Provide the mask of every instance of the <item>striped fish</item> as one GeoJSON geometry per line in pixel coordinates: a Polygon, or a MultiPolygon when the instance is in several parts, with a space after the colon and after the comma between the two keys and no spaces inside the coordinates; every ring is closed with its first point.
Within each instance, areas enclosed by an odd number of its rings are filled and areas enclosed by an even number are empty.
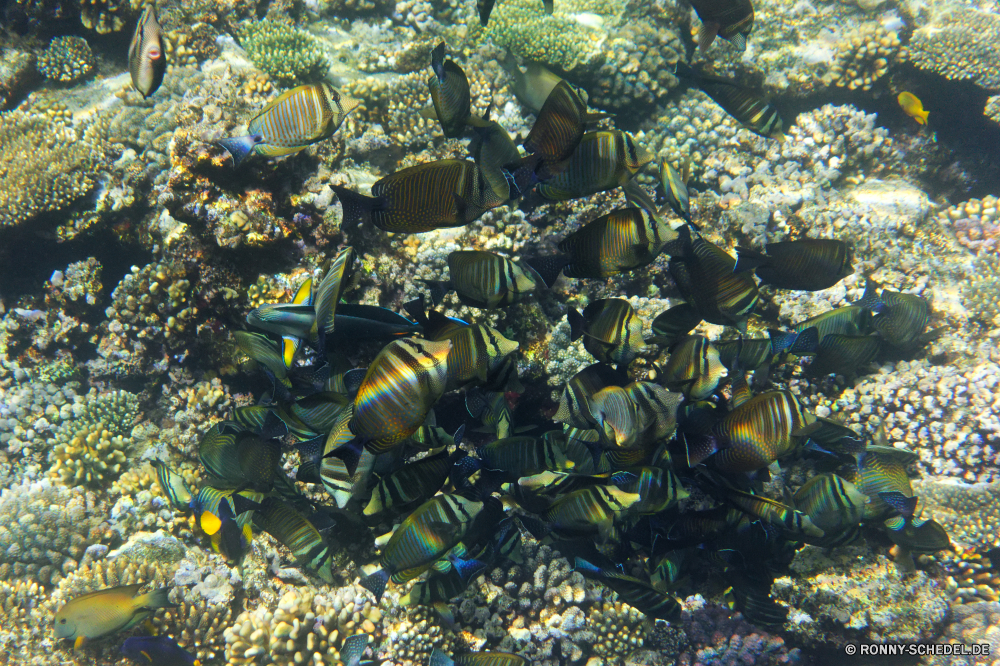
{"type": "Polygon", "coordinates": [[[858,491],[870,498],[870,503],[864,508],[864,520],[885,519],[894,509],[882,499],[880,493],[895,492],[907,497],[913,497],[913,491],[907,468],[919,458],[914,452],[889,446],[869,445],[865,451],[858,455],[857,465],[848,476],[848,480],[854,483],[858,491]]]}
{"type": "Polygon", "coordinates": [[[185,511],[189,510],[193,496],[189,487],[182,476],[174,472],[164,463],[155,459],[152,463],[156,471],[159,486],[174,508],[179,511],[185,511]]]}
{"type": "Polygon", "coordinates": [[[722,378],[728,375],[726,367],[722,362],[718,351],[708,339],[700,335],[693,335],[684,339],[673,348],[659,378],[662,383],[669,388],[679,390],[691,400],[703,400],[714,392],[722,378]]]}
{"type": "Polygon", "coordinates": [[[883,347],[883,339],[876,335],[854,335],[828,334],[823,336],[819,343],[815,357],[808,367],[808,374],[812,376],[824,376],[830,374],[854,375],[861,369],[875,361],[883,347]]]}
{"type": "Polygon", "coordinates": [[[588,366],[574,375],[567,383],[561,394],[558,408],[553,416],[553,420],[578,428],[589,429],[593,425],[590,419],[590,397],[609,386],[624,386],[627,381],[627,376],[606,363],[597,363],[588,366]]]}
{"type": "Polygon", "coordinates": [[[852,273],[852,252],[847,242],[831,239],[806,239],[766,244],[764,254],[748,248],[738,248],[738,259],[733,272],[753,270],[762,283],[781,289],[808,291],[816,291],[831,287],[852,273]]]}
{"type": "Polygon", "coordinates": [[[588,223],[562,240],[557,247],[568,256],[562,271],[567,277],[580,278],[605,278],[645,266],[655,260],[667,243],[677,238],[677,233],[661,220],[640,208],[630,207],[613,211],[588,223]]]}
{"type": "Polygon", "coordinates": [[[385,231],[396,233],[420,233],[442,228],[463,226],[477,219],[487,211],[506,203],[507,198],[498,196],[475,163],[464,160],[448,159],[425,163],[403,169],[374,182],[371,198],[340,186],[331,185],[344,208],[344,225],[349,228],[368,222],[385,231]]]}
{"type": "Polygon", "coordinates": [[[265,440],[252,433],[236,427],[234,422],[224,421],[210,428],[202,438],[199,444],[199,459],[206,469],[212,476],[214,484],[227,486],[233,488],[249,488],[261,492],[268,492],[273,485],[275,475],[282,456],[281,445],[273,440],[265,440]]]}
{"type": "Polygon", "coordinates": [[[251,311],[247,316],[247,325],[281,336],[281,355],[286,368],[291,368],[296,353],[308,331],[315,326],[315,318],[311,308],[313,297],[313,278],[307,278],[296,291],[289,306],[306,306],[299,308],[290,308],[283,304],[265,304],[251,311]]]}
{"type": "MultiPolygon", "coordinates": [[[[675,429],[677,408],[682,399],[680,394],[671,394],[660,386],[649,382],[634,382],[623,388],[609,385],[589,398],[587,416],[594,427],[603,434],[603,441],[606,447],[617,449],[646,449],[649,444],[668,437],[675,429]]],[[[632,459],[628,455],[619,462],[632,459]]]]}
{"type": "Polygon", "coordinates": [[[336,328],[336,310],[342,294],[354,275],[354,269],[356,254],[352,246],[347,246],[338,252],[325,272],[322,280],[316,289],[316,293],[312,301],[314,308],[315,319],[310,331],[310,339],[320,341],[326,335],[333,333],[336,328]]]}
{"type": "Polygon", "coordinates": [[[433,49],[431,65],[434,74],[428,81],[432,102],[443,132],[446,137],[458,137],[463,133],[466,122],[470,115],[471,106],[469,81],[461,67],[451,60],[445,60],[445,45],[442,41],[433,49]]]}
{"type": "Polygon", "coordinates": [[[820,344],[826,335],[848,335],[853,336],[866,335],[872,331],[872,316],[870,310],[857,305],[838,308],[825,312],[793,325],[793,329],[798,333],[812,327],[816,327],[820,344]]]}
{"type": "Polygon", "coordinates": [[[604,130],[585,133],[576,149],[560,168],[556,174],[538,185],[537,190],[542,197],[551,200],[564,200],[583,197],[625,185],[642,167],[653,159],[653,155],[645,148],[637,143],[631,134],[618,130],[604,130]]]}
{"type": "Polygon", "coordinates": [[[575,88],[565,80],[560,80],[547,96],[532,128],[522,144],[528,152],[537,155],[546,162],[555,163],[568,159],[574,152],[584,136],[584,126],[588,119],[587,105],[575,88]]]}
{"type": "Polygon", "coordinates": [[[739,52],[746,51],[747,39],[752,31],[754,16],[754,10],[751,0],[693,0],[691,3],[702,22],[697,38],[700,48],[707,49],[717,36],[727,39],[739,52]]]}
{"type": "Polygon", "coordinates": [[[821,539],[824,535],[823,530],[816,526],[808,515],[794,508],[769,498],[744,492],[733,488],[728,488],[724,493],[726,499],[741,510],[753,517],[780,528],[786,533],[787,537],[793,540],[801,540],[812,543],[812,539],[821,539]]]}
{"type": "Polygon", "coordinates": [[[475,652],[450,657],[438,648],[434,648],[427,666],[527,666],[530,662],[525,658],[515,654],[500,652],[475,652]]]}
{"type": "Polygon", "coordinates": [[[634,475],[622,471],[597,474],[583,474],[564,472],[545,471],[538,474],[519,478],[517,482],[518,487],[536,495],[554,498],[586,488],[598,485],[613,485],[620,487],[634,479],[634,475]]]}
{"type": "Polygon", "coordinates": [[[683,169],[685,174],[681,175],[664,159],[660,159],[660,179],[662,188],[668,204],[675,214],[691,224],[690,202],[688,190],[686,184],[687,179],[686,175],[690,164],[690,157],[688,157],[683,169]]]}
{"type": "Polygon", "coordinates": [[[498,196],[509,199],[514,199],[522,194],[507,167],[518,163],[521,159],[521,154],[509,133],[496,120],[489,120],[490,108],[489,106],[481,119],[471,115],[467,122],[468,126],[472,128],[473,136],[469,145],[470,154],[498,196]]]}
{"type": "Polygon", "coordinates": [[[382,569],[361,579],[358,583],[373,593],[378,602],[381,598],[389,579],[398,584],[411,580],[427,569],[460,542],[470,524],[483,507],[483,502],[472,500],[460,495],[452,494],[435,496],[413,511],[397,528],[383,549],[380,561],[382,569]]]}
{"type": "Polygon", "coordinates": [[[248,135],[221,139],[217,142],[233,156],[235,166],[239,164],[253,152],[270,158],[295,153],[310,145],[328,138],[337,130],[346,116],[359,105],[360,101],[346,97],[327,83],[302,85],[287,91],[268,103],[248,124],[248,135]]]}
{"type": "Polygon", "coordinates": [[[682,303],[668,309],[656,316],[651,324],[652,337],[646,339],[646,343],[661,345],[670,348],[684,337],[702,321],[702,317],[690,303],[682,303]]]}
{"type": "Polygon", "coordinates": [[[341,413],[336,424],[330,431],[322,447],[318,447],[313,441],[299,446],[303,461],[297,476],[302,479],[315,475],[334,500],[338,508],[344,508],[352,498],[360,497],[367,489],[374,464],[374,455],[365,449],[360,452],[357,465],[353,472],[349,471],[344,461],[331,453],[347,445],[355,438],[350,429],[350,423],[353,417],[353,405],[341,413]]]}
{"type": "Polygon", "coordinates": [[[520,436],[497,440],[477,449],[476,453],[487,469],[503,471],[510,481],[521,477],[534,475],[545,471],[555,471],[573,469],[574,463],[566,456],[565,443],[561,438],[547,438],[537,439],[533,437],[520,436]]]}
{"type": "Polygon", "coordinates": [[[373,490],[371,498],[362,513],[367,516],[372,516],[391,509],[400,512],[411,506],[422,502],[442,488],[448,477],[454,460],[445,449],[435,454],[405,465],[399,469],[381,478],[373,490]]]}
{"type": "Polygon", "coordinates": [[[571,339],[575,341],[584,336],[584,347],[597,361],[613,363],[620,367],[628,365],[645,347],[642,335],[642,322],[628,301],[621,299],[599,299],[592,302],[580,313],[571,307],[566,315],[571,327],[571,339]]]}
{"type": "Polygon", "coordinates": [[[277,384],[286,387],[291,387],[291,382],[288,376],[288,370],[278,346],[264,335],[245,331],[235,331],[233,335],[237,348],[254,362],[260,366],[268,377],[277,384]]]}
{"type": "Polygon", "coordinates": [[[470,416],[481,420],[484,425],[493,431],[497,439],[505,439],[513,434],[514,426],[512,410],[504,391],[483,391],[474,387],[466,392],[466,408],[470,416]]]}
{"type": "Polygon", "coordinates": [[[453,344],[449,341],[437,342],[407,338],[390,342],[383,348],[369,367],[355,399],[351,431],[365,442],[366,448],[376,455],[391,449],[413,434],[423,423],[429,411],[445,391],[447,379],[447,358],[453,344]]]}
{"type": "Polygon", "coordinates": [[[677,476],[671,471],[656,467],[640,467],[638,468],[626,468],[626,472],[630,473],[630,480],[618,485],[622,490],[639,495],[640,499],[629,508],[629,514],[634,515],[652,515],[665,510],[681,499],[689,498],[689,493],[683,486],[677,476]]]}
{"type": "Polygon", "coordinates": [[[483,324],[473,324],[448,331],[446,336],[432,336],[433,341],[451,341],[451,349],[447,357],[447,375],[446,392],[456,390],[468,386],[481,386],[488,391],[505,391],[509,377],[505,374],[513,368],[508,363],[509,356],[518,350],[519,344],[506,338],[498,331],[483,324]]]}
{"type": "Polygon", "coordinates": [[[450,281],[449,285],[454,288],[463,303],[472,307],[491,309],[507,306],[520,301],[538,287],[534,277],[526,273],[510,259],[491,252],[459,250],[448,254],[448,260],[450,281]]]}
{"type": "Polygon", "coordinates": [[[703,319],[715,324],[736,326],[741,332],[746,333],[747,317],[756,307],[760,297],[757,285],[751,273],[733,274],[735,260],[721,248],[703,239],[700,234],[694,233],[686,226],[680,230],[682,240],[690,238],[690,242],[685,242],[683,255],[672,257],[669,263],[670,272],[683,296],[696,310],[703,319]]]}
{"type": "MultiPolygon", "coordinates": [[[[919,343],[930,318],[929,302],[921,296],[913,294],[906,294],[885,289],[878,294],[876,308],[879,314],[873,318],[874,329],[879,333],[888,345],[897,348],[907,348],[919,343]]],[[[869,294],[874,288],[877,292],[877,286],[871,281],[862,302],[868,301],[869,294]]]]}
{"type": "Polygon", "coordinates": [[[555,501],[541,516],[557,531],[576,534],[596,532],[603,543],[611,536],[615,519],[622,517],[629,508],[641,499],[638,494],[627,492],[613,486],[594,486],[569,493],[555,501]]]}
{"type": "Polygon", "coordinates": [[[738,368],[743,371],[752,371],[764,366],[772,361],[772,340],[768,338],[740,338],[732,340],[721,341],[717,340],[710,343],[718,353],[719,360],[726,369],[731,370],[738,368]]]}
{"type": "Polygon", "coordinates": [[[815,417],[803,410],[792,392],[777,390],[759,394],[730,412],[712,429],[719,450],[713,457],[713,463],[718,470],[729,473],[750,472],[766,467],[781,457],[791,452],[797,443],[797,432],[814,421],[815,417]]]}
{"type": "Polygon", "coordinates": [[[268,497],[263,500],[256,516],[256,522],[260,529],[268,533],[292,552],[299,566],[316,575],[328,584],[333,582],[331,563],[332,551],[315,526],[301,514],[285,502],[275,497],[268,497]]]}
{"type": "Polygon", "coordinates": [[[352,400],[345,395],[336,392],[328,391],[313,394],[295,401],[287,406],[287,413],[308,429],[310,435],[299,439],[308,439],[313,436],[330,432],[342,421],[344,412],[352,409],[352,400]]]}
{"type": "Polygon", "coordinates": [[[651,618],[675,622],[680,620],[682,607],[678,599],[657,589],[648,581],[613,570],[603,569],[579,557],[575,557],[574,569],[586,577],[599,582],[618,594],[620,600],[651,618]]]}
{"type": "Polygon", "coordinates": [[[253,511],[260,508],[260,503],[264,498],[263,494],[247,491],[236,493],[231,490],[221,490],[206,486],[200,489],[193,499],[191,505],[199,526],[209,537],[213,549],[229,559],[240,562],[248,548],[252,537],[251,523],[253,516],[253,511]]]}
{"type": "Polygon", "coordinates": [[[678,63],[677,76],[686,76],[695,80],[697,86],[729,115],[753,132],[763,137],[784,141],[783,122],[774,106],[758,93],[732,80],[712,75],[696,73],[682,63],[678,63]]]}
{"type": "Polygon", "coordinates": [[[162,28],[158,22],[154,4],[150,3],[144,9],[136,26],[128,51],[128,59],[130,75],[133,87],[146,98],[152,95],[161,85],[167,65],[167,61],[163,43],[162,28]]]}
{"type": "Polygon", "coordinates": [[[858,528],[866,507],[870,500],[868,496],[861,493],[853,483],[833,474],[821,474],[810,479],[795,492],[792,499],[795,508],[809,516],[813,523],[825,533],[821,540],[812,540],[809,542],[822,547],[833,547],[846,544],[854,540],[858,534],[858,528]]]}

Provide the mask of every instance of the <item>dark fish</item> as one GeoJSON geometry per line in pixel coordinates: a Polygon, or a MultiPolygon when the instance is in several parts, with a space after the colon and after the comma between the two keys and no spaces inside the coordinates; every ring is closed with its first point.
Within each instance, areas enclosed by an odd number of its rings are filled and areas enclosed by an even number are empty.
{"type": "Polygon", "coordinates": [[[302,85],[287,91],[268,103],[248,124],[248,135],[222,139],[218,141],[233,157],[236,166],[252,153],[273,157],[291,154],[332,136],[349,113],[359,105],[360,101],[343,96],[328,83],[302,85]]]}
{"type": "Polygon", "coordinates": [[[121,653],[135,662],[149,666],[200,666],[201,662],[188,652],[179,646],[175,640],[165,635],[157,636],[135,636],[127,638],[121,646],[121,653]]]}
{"type": "Polygon", "coordinates": [[[864,509],[864,520],[881,519],[897,510],[884,500],[883,493],[896,493],[908,498],[914,495],[907,468],[919,458],[914,452],[887,446],[869,445],[866,450],[857,456],[857,465],[848,476],[860,492],[869,497],[870,501],[864,509]]]}
{"type": "Polygon", "coordinates": [[[782,289],[806,291],[816,291],[831,287],[852,273],[852,251],[846,242],[832,239],[804,239],[800,240],[765,244],[765,254],[746,248],[738,248],[738,259],[733,272],[753,270],[763,283],[782,289]]]}
{"type": "Polygon", "coordinates": [[[603,130],[584,134],[573,152],[558,169],[554,175],[538,185],[537,190],[544,198],[551,200],[562,200],[585,197],[597,193],[626,185],[639,170],[653,159],[653,155],[635,140],[631,134],[618,130],[603,130]]]}
{"type": "Polygon", "coordinates": [[[785,624],[788,614],[788,608],[777,603],[770,595],[771,584],[766,581],[762,583],[748,579],[746,575],[739,575],[734,571],[727,569],[726,574],[729,579],[733,581],[732,586],[725,591],[724,595],[729,602],[730,608],[740,611],[746,620],[756,625],[771,628],[780,628],[785,624]]]}
{"type": "Polygon", "coordinates": [[[809,543],[824,547],[832,547],[848,543],[856,538],[865,507],[869,502],[869,497],[861,493],[855,485],[839,476],[831,474],[821,474],[810,479],[793,494],[792,501],[795,507],[810,517],[814,525],[824,531],[824,537],[819,540],[810,539],[809,543]]]}
{"type": "Polygon", "coordinates": [[[428,80],[432,102],[445,137],[456,137],[462,134],[471,109],[469,81],[461,67],[451,60],[445,60],[445,43],[441,42],[433,49],[431,65],[435,75],[428,80]]]}
{"type": "Polygon", "coordinates": [[[754,9],[751,0],[692,0],[691,3],[702,22],[697,38],[700,47],[706,50],[717,36],[727,39],[738,51],[745,51],[748,38],[753,27],[754,9]]]}
{"type": "Polygon", "coordinates": [[[693,79],[698,87],[727,113],[750,130],[761,136],[784,141],[783,122],[774,106],[765,98],[755,91],[741,85],[735,81],[721,77],[696,72],[679,62],[676,75],[693,79]]]}
{"type": "Polygon", "coordinates": [[[553,529],[562,533],[579,534],[592,534],[596,532],[601,541],[605,542],[612,536],[613,524],[616,519],[621,518],[630,507],[641,499],[638,494],[627,492],[613,486],[594,486],[570,493],[556,500],[542,515],[543,519],[550,523],[553,529]]]}
{"type": "Polygon", "coordinates": [[[598,474],[584,474],[554,471],[547,471],[523,477],[517,480],[517,486],[536,495],[554,498],[582,489],[598,485],[613,485],[619,488],[625,483],[636,478],[634,474],[623,472],[609,472],[598,474]]]}
{"type": "Polygon", "coordinates": [[[598,299],[587,305],[582,314],[572,308],[568,311],[567,318],[571,327],[571,339],[575,341],[585,335],[584,347],[597,361],[613,363],[621,367],[629,364],[645,347],[642,335],[642,322],[628,302],[622,299],[598,299]]]}
{"type": "Polygon", "coordinates": [[[472,500],[457,494],[435,496],[413,511],[396,529],[382,551],[380,570],[360,580],[360,584],[374,594],[376,601],[380,600],[390,578],[398,584],[411,580],[428,569],[432,564],[443,556],[461,540],[472,521],[483,508],[483,502],[472,500]]]}
{"type": "Polygon", "coordinates": [[[615,484],[624,491],[638,494],[641,499],[630,507],[630,515],[650,515],[659,513],[667,509],[680,500],[689,497],[689,493],[683,486],[677,476],[671,471],[656,467],[627,468],[627,479],[615,484]]]}
{"type": "Polygon", "coordinates": [[[260,492],[270,492],[282,455],[281,444],[273,440],[264,440],[251,432],[239,430],[227,424],[233,422],[221,422],[208,430],[199,444],[199,459],[213,477],[214,484],[243,489],[247,488],[260,492]]]}
{"type": "Polygon", "coordinates": [[[918,295],[896,292],[886,289],[879,290],[879,285],[869,278],[863,298],[855,304],[873,312],[872,323],[874,330],[878,332],[890,347],[905,349],[925,341],[922,336],[930,318],[930,304],[926,299],[918,295]]]}
{"type": "Polygon", "coordinates": [[[724,492],[725,499],[752,517],[779,528],[792,540],[804,540],[808,542],[812,539],[821,539],[824,535],[823,530],[816,526],[807,514],[780,502],[759,495],[755,495],[732,488],[728,488],[724,492]]]}
{"type": "Polygon", "coordinates": [[[267,497],[261,503],[261,508],[257,511],[255,520],[260,529],[268,533],[290,550],[300,566],[313,573],[327,583],[332,583],[333,577],[331,566],[332,551],[316,527],[304,516],[287,503],[275,497],[267,497]]]}
{"type": "Polygon", "coordinates": [[[824,376],[830,374],[854,375],[862,368],[872,363],[876,358],[881,350],[883,343],[882,339],[875,335],[852,335],[828,334],[823,336],[819,343],[815,357],[808,368],[808,374],[815,376],[824,376]]]}
{"type": "Polygon", "coordinates": [[[561,394],[558,408],[553,417],[555,421],[585,429],[592,427],[589,415],[590,409],[590,398],[608,386],[624,386],[628,379],[626,374],[617,370],[610,365],[603,363],[597,363],[588,366],[574,375],[567,383],[561,394]]]}
{"type": "Polygon", "coordinates": [[[371,498],[362,513],[367,516],[375,515],[391,509],[400,512],[425,501],[442,487],[449,476],[454,460],[445,449],[438,453],[405,465],[399,469],[381,478],[373,490],[371,498]]]}
{"type": "Polygon", "coordinates": [[[677,238],[677,233],[660,219],[640,208],[631,207],[616,210],[596,219],[565,237],[557,246],[565,254],[556,262],[553,257],[543,257],[540,263],[528,262],[550,287],[558,274],[558,268],[553,275],[552,268],[561,263],[561,270],[567,277],[580,278],[605,278],[645,266],[653,262],[667,244],[677,238]]]}
{"type": "MultiPolygon", "coordinates": [[[[463,303],[472,307],[491,309],[508,306],[521,300],[536,289],[537,284],[533,275],[524,271],[510,259],[492,252],[468,250],[458,250],[448,254],[449,275],[450,281],[430,284],[431,288],[443,292],[446,287],[454,289],[463,303]]],[[[441,299],[435,298],[436,303],[441,299]]]]}
{"type": "Polygon", "coordinates": [[[138,592],[144,583],[107,588],[77,596],[62,605],[55,615],[54,626],[57,639],[72,640],[77,649],[87,642],[130,629],[149,617],[156,609],[175,607],[168,599],[170,588],[159,588],[138,596],[138,592]]]}
{"type": "Polygon", "coordinates": [[[313,394],[299,399],[287,406],[287,413],[309,430],[309,436],[299,438],[309,440],[312,436],[329,434],[341,421],[344,417],[344,412],[352,410],[353,401],[347,396],[336,392],[328,391],[313,394]]]}
{"type": "Polygon", "coordinates": [[[446,159],[420,164],[400,170],[377,181],[372,187],[372,197],[365,196],[343,187],[331,185],[343,205],[345,226],[354,226],[363,222],[370,222],[382,230],[397,233],[419,233],[441,228],[463,226],[477,219],[488,210],[504,204],[508,198],[498,196],[475,163],[463,160],[446,159]]]}
{"type": "Polygon", "coordinates": [[[675,622],[680,620],[682,607],[678,599],[653,587],[650,582],[613,570],[603,569],[579,557],[575,557],[574,569],[586,577],[598,581],[618,594],[620,600],[652,618],[675,622]]]}
{"type": "Polygon", "coordinates": [[[732,370],[752,371],[769,364],[773,356],[772,347],[772,342],[770,338],[741,338],[732,340],[721,341],[717,340],[710,343],[717,351],[720,361],[725,368],[732,370]]]}
{"type": "Polygon", "coordinates": [[[477,9],[481,24],[481,26],[486,27],[491,13],[495,4],[496,0],[477,0],[477,9]]]}
{"type": "Polygon", "coordinates": [[[248,548],[252,537],[251,521],[254,511],[260,508],[260,502],[263,498],[263,494],[247,491],[221,490],[206,486],[200,489],[190,504],[200,528],[209,537],[213,549],[229,559],[240,562],[248,548]]]}
{"type": "Polygon", "coordinates": [[[474,132],[469,147],[470,154],[497,195],[502,198],[513,199],[523,194],[517,187],[512,175],[505,167],[518,163],[521,158],[519,150],[508,132],[497,121],[489,120],[490,108],[489,106],[481,119],[471,115],[467,122],[474,132]]]}
{"type": "Polygon", "coordinates": [[[286,387],[291,387],[292,383],[288,376],[288,368],[285,364],[279,347],[264,335],[245,331],[235,331],[233,334],[234,340],[239,350],[264,369],[265,374],[277,384],[286,387]]]}
{"type": "MultiPolygon", "coordinates": [[[[342,646],[339,651],[339,660],[346,666],[358,666],[362,663],[361,659],[366,649],[370,639],[368,634],[359,633],[348,637],[344,641],[342,646]]],[[[375,663],[367,660],[366,664],[375,663]]]]}
{"type": "Polygon", "coordinates": [[[575,465],[567,456],[564,440],[549,438],[538,439],[533,437],[519,436],[497,440],[477,449],[476,454],[487,469],[503,471],[507,479],[514,481],[521,477],[530,476],[547,471],[558,471],[572,469],[575,465]]]}
{"type": "Polygon", "coordinates": [[[554,164],[567,159],[574,154],[584,135],[585,123],[591,118],[587,112],[587,104],[576,89],[566,81],[560,79],[547,96],[528,135],[524,140],[523,145],[528,152],[536,155],[546,162],[554,164]]]}
{"type": "Polygon", "coordinates": [[[427,666],[528,666],[529,660],[515,654],[500,652],[476,652],[450,657],[438,648],[434,648],[427,666]]]}
{"type": "Polygon", "coordinates": [[[336,314],[341,296],[347,286],[355,275],[354,270],[356,254],[352,246],[347,246],[338,252],[326,270],[322,280],[317,288],[313,303],[315,314],[315,322],[310,331],[310,338],[317,340],[319,347],[324,347],[322,343],[326,335],[336,330],[336,314]]]}
{"type": "Polygon", "coordinates": [[[155,5],[151,3],[144,9],[136,26],[128,51],[129,70],[133,87],[146,98],[152,95],[162,83],[167,64],[163,41],[162,29],[156,17],[155,5]]]}
{"type": "Polygon", "coordinates": [[[152,463],[156,470],[158,483],[162,491],[176,510],[185,511],[189,509],[193,495],[188,485],[182,476],[169,469],[163,462],[156,460],[152,463]]]}
{"type": "Polygon", "coordinates": [[[505,439],[513,434],[514,427],[512,410],[506,396],[506,392],[500,391],[483,391],[473,387],[466,391],[466,408],[470,416],[481,420],[484,426],[488,428],[495,434],[497,439],[505,439]]]}
{"type": "Polygon", "coordinates": [[[756,282],[750,274],[733,274],[735,260],[721,248],[703,239],[700,234],[693,233],[689,227],[682,227],[680,231],[682,241],[690,237],[690,242],[685,242],[683,255],[672,257],[669,263],[670,273],[684,297],[704,320],[720,325],[733,325],[742,332],[746,331],[747,317],[757,306],[760,296],[756,282]]]}
{"type": "Polygon", "coordinates": [[[444,392],[447,379],[447,358],[452,346],[450,341],[435,342],[408,338],[392,341],[382,349],[369,367],[355,399],[354,415],[350,428],[356,436],[363,439],[367,449],[376,454],[390,450],[414,433],[423,423],[429,411],[444,392]]]}
{"type": "Polygon", "coordinates": [[[682,339],[702,321],[702,317],[690,303],[682,303],[666,310],[655,317],[651,325],[652,336],[644,341],[648,344],[656,344],[670,348],[682,339]]]}
{"type": "MultiPolygon", "coordinates": [[[[789,356],[799,357],[816,355],[818,349],[820,336],[818,328],[808,327],[800,331],[794,332],[785,332],[775,329],[769,329],[768,333],[770,344],[770,351],[773,358],[783,363],[789,356]]],[[[745,364],[743,368],[752,369],[751,364],[745,364]]]]}
{"type": "Polygon", "coordinates": [[[286,368],[290,368],[302,341],[315,326],[315,314],[312,306],[313,292],[313,278],[308,278],[299,286],[290,304],[265,304],[251,311],[247,316],[247,325],[281,336],[282,340],[281,355],[286,368]]]}
{"type": "Polygon", "coordinates": [[[719,353],[711,342],[703,336],[696,335],[685,338],[674,347],[657,380],[669,388],[680,391],[691,400],[700,400],[708,397],[714,392],[722,378],[727,375],[727,368],[722,362],[719,353]]]}
{"type": "Polygon", "coordinates": [[[378,306],[352,303],[339,303],[334,319],[335,323],[332,333],[326,334],[329,340],[339,342],[363,339],[367,340],[374,339],[383,340],[411,336],[424,332],[421,324],[389,309],[378,306]]]}
{"type": "Polygon", "coordinates": [[[660,159],[660,175],[661,183],[668,205],[677,215],[691,224],[690,201],[686,184],[687,180],[687,172],[690,163],[689,158],[684,167],[684,175],[680,174],[664,159],[660,159]]]}

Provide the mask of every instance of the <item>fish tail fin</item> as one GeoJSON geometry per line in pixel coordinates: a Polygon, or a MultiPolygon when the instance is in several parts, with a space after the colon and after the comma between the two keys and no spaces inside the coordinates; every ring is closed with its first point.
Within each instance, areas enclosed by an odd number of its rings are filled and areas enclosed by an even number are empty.
{"type": "Polygon", "coordinates": [[[444,602],[437,602],[432,605],[441,619],[450,630],[457,632],[456,624],[454,614],[449,605],[444,602]]]}
{"type": "Polygon", "coordinates": [[[430,294],[432,304],[436,306],[440,304],[447,292],[451,290],[452,286],[450,280],[421,280],[427,287],[430,294]]]}
{"type": "Polygon", "coordinates": [[[384,569],[380,569],[372,574],[364,577],[359,580],[359,585],[371,592],[374,596],[377,603],[381,600],[387,585],[389,579],[389,575],[384,569]]]}
{"type": "Polygon", "coordinates": [[[509,183],[513,181],[512,193],[515,189],[517,196],[521,196],[528,191],[544,178],[538,173],[543,170],[543,162],[539,155],[528,155],[520,160],[501,167],[509,183]]]}
{"type": "Polygon", "coordinates": [[[439,648],[435,648],[432,653],[429,659],[428,666],[454,666],[455,661],[439,648]]]}
{"type": "Polygon", "coordinates": [[[245,135],[247,136],[230,137],[217,140],[217,143],[230,153],[234,161],[234,167],[239,166],[242,161],[247,157],[262,140],[261,135],[245,135]]]}
{"type": "Polygon", "coordinates": [[[572,569],[574,571],[586,572],[592,575],[598,576],[602,573],[599,567],[581,557],[577,556],[574,560],[574,565],[572,569]]]}
{"type": "Polygon", "coordinates": [[[571,340],[575,341],[584,335],[585,320],[582,314],[574,308],[570,308],[567,313],[567,319],[571,328],[571,340]]]}
{"type": "Polygon", "coordinates": [[[363,442],[359,437],[328,453],[325,457],[336,457],[342,460],[348,472],[349,476],[353,476],[357,469],[363,449],[363,442]]]}
{"type": "MultiPolygon", "coordinates": [[[[720,24],[712,22],[703,22],[697,34],[696,39],[700,48],[704,51],[708,49],[712,44],[717,36],[720,24]]],[[[744,41],[744,50],[745,48],[745,39],[744,41]]]]}
{"type": "Polygon", "coordinates": [[[764,254],[752,249],[739,247],[737,250],[737,261],[733,269],[733,274],[751,271],[765,264],[768,259],[764,254]]]}
{"type": "Polygon", "coordinates": [[[800,355],[817,354],[819,343],[819,337],[818,328],[814,326],[801,331],[796,337],[788,351],[793,354],[800,355]]]}
{"type": "Polygon", "coordinates": [[[362,223],[371,222],[371,212],[381,209],[384,200],[378,197],[369,197],[344,187],[336,185],[331,185],[343,208],[343,225],[349,227],[356,227],[362,223]]]}
{"type": "Polygon", "coordinates": [[[524,262],[542,281],[547,287],[551,288],[555,283],[564,267],[570,263],[570,255],[549,255],[551,256],[534,257],[529,259],[525,259],[524,262]]]}
{"type": "Polygon", "coordinates": [[[908,497],[901,492],[897,491],[882,491],[877,494],[882,500],[901,515],[907,518],[912,518],[915,512],[918,499],[916,496],[908,497]]]}
{"type": "Polygon", "coordinates": [[[545,11],[547,15],[552,15],[554,11],[554,0],[543,0],[543,6],[545,11]]]}
{"type": "Polygon", "coordinates": [[[741,33],[738,33],[729,38],[730,44],[737,50],[741,52],[745,52],[747,45],[747,40],[745,35],[741,33]]]}
{"type": "Polygon", "coordinates": [[[149,609],[168,608],[173,608],[178,606],[178,604],[172,603],[169,599],[169,593],[171,588],[165,587],[155,589],[141,596],[135,600],[137,607],[149,609]]]}
{"type": "Polygon", "coordinates": [[[432,57],[431,64],[432,68],[439,79],[443,81],[445,77],[444,65],[445,51],[445,44],[442,40],[432,51],[431,56],[432,57]]]}

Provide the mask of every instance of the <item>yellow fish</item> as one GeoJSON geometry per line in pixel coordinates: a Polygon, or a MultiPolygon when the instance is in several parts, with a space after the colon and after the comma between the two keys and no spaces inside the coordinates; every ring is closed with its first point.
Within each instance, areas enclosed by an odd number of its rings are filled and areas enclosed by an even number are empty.
{"type": "Polygon", "coordinates": [[[58,638],[73,640],[77,649],[86,642],[132,628],[150,616],[156,609],[176,606],[168,600],[169,588],[159,588],[142,595],[136,596],[143,583],[104,589],[78,596],[63,605],[55,615],[55,633],[58,638]]]}
{"type": "Polygon", "coordinates": [[[906,114],[910,116],[919,124],[926,125],[929,112],[924,109],[921,101],[913,94],[909,92],[901,92],[897,98],[899,104],[906,114]]]}

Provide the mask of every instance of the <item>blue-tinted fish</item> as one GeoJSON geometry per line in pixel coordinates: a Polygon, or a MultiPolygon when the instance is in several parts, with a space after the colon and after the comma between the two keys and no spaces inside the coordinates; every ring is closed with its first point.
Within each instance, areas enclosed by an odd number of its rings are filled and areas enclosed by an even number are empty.
{"type": "Polygon", "coordinates": [[[121,653],[135,662],[144,666],[201,666],[201,662],[188,652],[179,646],[175,640],[165,635],[157,636],[135,636],[127,638],[121,646],[121,653]]]}
{"type": "Polygon", "coordinates": [[[222,139],[218,141],[232,156],[236,166],[252,153],[273,157],[291,154],[332,136],[349,113],[360,104],[359,100],[346,97],[327,83],[301,85],[283,93],[266,105],[248,124],[248,135],[222,139]]]}

